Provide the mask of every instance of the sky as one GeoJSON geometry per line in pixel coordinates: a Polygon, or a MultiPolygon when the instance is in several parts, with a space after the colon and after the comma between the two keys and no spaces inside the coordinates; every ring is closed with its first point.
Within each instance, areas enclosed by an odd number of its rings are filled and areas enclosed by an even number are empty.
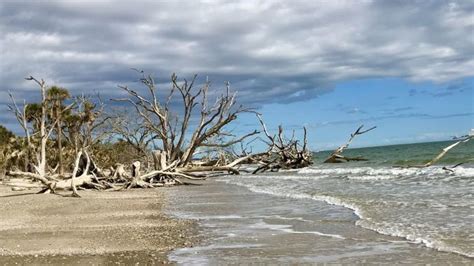
{"type": "MultiPolygon", "coordinates": [[[[21,132],[13,116],[7,110],[9,90],[18,98],[31,102],[38,100],[38,88],[23,78],[30,75],[47,80],[47,84],[66,87],[75,95],[99,93],[106,99],[123,96],[117,85],[128,85],[140,91],[136,73],[130,68],[137,68],[153,75],[164,90],[168,88],[171,73],[188,79],[197,73],[201,81],[209,77],[216,92],[223,88],[224,81],[230,81],[232,89],[238,91],[238,102],[258,109],[272,131],[281,123],[287,130],[301,134],[303,125],[307,127],[310,147],[314,150],[331,149],[343,143],[360,124],[377,129],[359,137],[353,147],[445,140],[457,135],[465,135],[474,125],[474,2],[470,1],[201,1],[74,1],[24,1],[2,0],[0,5],[0,123],[15,132],[21,132]]],[[[244,115],[235,125],[234,132],[243,133],[259,127],[253,115],[244,115]]]]}

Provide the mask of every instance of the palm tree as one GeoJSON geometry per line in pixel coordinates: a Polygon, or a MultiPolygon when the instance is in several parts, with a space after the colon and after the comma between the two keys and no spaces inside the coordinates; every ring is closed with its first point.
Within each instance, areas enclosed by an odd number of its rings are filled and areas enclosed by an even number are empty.
{"type": "Polygon", "coordinates": [[[31,103],[27,105],[26,110],[26,118],[27,122],[32,123],[34,132],[38,132],[39,130],[40,121],[41,117],[41,104],[39,103],[31,103]]]}
{"type": "Polygon", "coordinates": [[[55,86],[51,86],[46,92],[48,101],[51,105],[51,120],[56,122],[56,140],[58,151],[59,174],[63,175],[64,171],[63,163],[62,144],[62,133],[63,121],[62,122],[63,115],[64,110],[65,112],[64,100],[71,98],[69,91],[65,88],[55,86]]]}

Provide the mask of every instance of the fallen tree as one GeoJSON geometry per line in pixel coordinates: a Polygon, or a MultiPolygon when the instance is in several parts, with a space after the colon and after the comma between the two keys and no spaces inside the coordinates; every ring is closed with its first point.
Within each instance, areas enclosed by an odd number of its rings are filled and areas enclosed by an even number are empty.
{"type": "Polygon", "coordinates": [[[180,82],[175,74],[171,76],[171,90],[163,97],[163,92],[158,90],[152,77],[139,70],[140,82],[145,85],[148,94],[142,94],[125,86],[119,86],[129,97],[112,100],[129,103],[134,109],[139,119],[134,123],[129,123],[121,117],[115,119],[103,115],[104,106],[102,102],[96,103],[83,96],[74,98],[74,102],[63,110],[69,110],[68,115],[56,114],[62,120],[52,123],[46,123],[47,108],[45,94],[46,85],[44,81],[28,77],[40,86],[43,97],[39,115],[34,121],[38,126],[29,127],[25,112],[20,110],[12,96],[13,106],[11,107],[25,131],[29,149],[38,153],[34,172],[13,169],[8,172],[9,176],[28,178],[41,184],[41,193],[54,193],[60,190],[72,191],[72,196],[78,197],[80,189],[118,190],[134,188],[148,188],[179,184],[195,184],[188,181],[204,180],[209,176],[217,174],[240,174],[240,165],[247,163],[259,164],[254,173],[306,167],[311,164],[312,154],[307,147],[307,133],[305,129],[302,143],[295,138],[295,133],[289,140],[285,137],[281,125],[275,135],[270,135],[260,115],[256,115],[262,127],[268,147],[264,152],[254,154],[245,152],[240,155],[229,155],[227,151],[236,145],[241,145],[249,137],[258,135],[260,132],[256,130],[237,136],[228,131],[228,126],[234,122],[240,114],[255,111],[236,104],[236,93],[230,92],[230,84],[226,83],[224,92],[219,96],[211,99],[209,93],[210,83],[207,79],[200,88],[196,86],[196,76],[190,81],[184,80],[180,82]],[[99,166],[92,153],[111,134],[133,147],[138,157],[131,163],[116,162],[110,169],[103,170],[99,166]],[[71,167],[72,173],[55,174],[46,161],[47,145],[51,132],[55,130],[62,133],[67,144],[60,152],[65,149],[71,151],[67,156],[59,156],[62,162],[64,157],[73,162],[71,167]],[[196,158],[204,149],[209,156],[206,158],[196,158]],[[38,128],[39,133],[30,133],[30,128],[38,128]],[[39,149],[34,145],[39,142],[39,149]],[[58,127],[55,123],[62,123],[58,127]]]}
{"type": "Polygon", "coordinates": [[[295,137],[294,131],[291,139],[286,139],[283,133],[283,128],[280,124],[278,128],[278,133],[275,135],[271,135],[268,131],[266,126],[260,114],[256,115],[262,127],[264,133],[266,137],[267,151],[259,154],[254,155],[249,157],[250,162],[260,165],[252,172],[255,174],[267,171],[277,171],[280,169],[293,169],[306,167],[312,164],[312,152],[308,150],[307,143],[307,132],[305,127],[303,127],[303,142],[301,145],[295,137]]]}
{"type": "Polygon", "coordinates": [[[349,139],[346,143],[335,150],[324,162],[325,163],[339,163],[351,161],[367,161],[368,159],[361,157],[347,157],[343,155],[342,154],[344,150],[348,148],[350,144],[356,136],[361,135],[370,131],[376,128],[376,126],[370,128],[366,130],[362,130],[363,126],[362,124],[354,133],[352,133],[349,139]]]}
{"type": "Polygon", "coordinates": [[[201,87],[196,86],[196,75],[189,81],[185,79],[180,82],[174,73],[171,78],[171,89],[166,97],[159,97],[162,92],[158,91],[154,79],[149,75],[145,75],[143,71],[137,71],[140,75],[140,81],[146,88],[149,95],[143,95],[125,86],[118,86],[128,94],[129,98],[114,99],[114,101],[126,102],[133,106],[137,114],[142,120],[141,128],[136,131],[131,130],[115,129],[128,141],[142,151],[145,143],[153,143],[159,150],[153,154],[154,162],[154,169],[145,169],[150,172],[144,176],[136,177],[127,187],[140,187],[147,186],[150,182],[180,182],[177,177],[195,180],[204,178],[192,175],[191,172],[203,172],[226,171],[236,174],[238,173],[233,164],[229,165],[216,165],[209,167],[199,167],[192,164],[196,153],[203,148],[216,150],[239,143],[251,136],[258,134],[257,130],[239,137],[230,137],[234,135],[226,131],[226,127],[238,118],[239,114],[251,111],[250,109],[237,105],[235,99],[237,94],[230,91],[230,84],[226,83],[224,93],[214,99],[214,104],[210,104],[209,93],[211,84],[207,79],[201,87]],[[138,139],[130,137],[130,132],[141,132],[143,137],[138,139]],[[212,142],[219,136],[223,136],[222,142],[212,142]],[[191,123],[191,118],[196,119],[197,123],[191,123]]]}
{"type": "MultiPolygon", "coordinates": [[[[467,135],[457,138],[454,139],[457,140],[457,141],[449,145],[442,149],[440,153],[427,163],[419,165],[396,166],[394,167],[401,168],[424,168],[432,166],[434,164],[443,158],[448,152],[449,151],[458,145],[462,143],[465,143],[469,141],[474,138],[474,135],[467,135]]],[[[447,171],[450,172],[454,172],[454,170],[453,169],[465,163],[461,162],[451,167],[446,167],[445,165],[442,169],[447,171]]]]}

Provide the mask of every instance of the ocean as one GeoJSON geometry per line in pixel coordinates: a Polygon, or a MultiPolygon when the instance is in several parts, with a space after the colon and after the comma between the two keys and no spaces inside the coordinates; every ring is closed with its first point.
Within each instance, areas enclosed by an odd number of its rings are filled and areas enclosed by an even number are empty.
{"type": "Polygon", "coordinates": [[[318,262],[361,263],[400,262],[423,263],[473,263],[474,249],[474,141],[458,145],[435,165],[427,168],[397,168],[392,166],[422,164],[430,160],[453,141],[364,148],[347,150],[344,154],[348,156],[362,156],[370,160],[337,164],[322,164],[330,152],[315,152],[315,164],[307,168],[254,175],[226,176],[215,179],[209,188],[198,187],[193,197],[184,200],[182,206],[174,210],[174,214],[180,217],[198,219],[207,230],[207,242],[200,247],[175,251],[173,259],[179,262],[189,262],[197,259],[206,263],[232,262],[230,258],[239,261],[252,257],[253,252],[262,251],[264,260],[255,255],[256,262],[307,263],[318,262]],[[442,169],[443,166],[451,166],[465,161],[451,172],[442,169]],[[297,245],[300,249],[289,252],[288,246],[297,245]],[[280,251],[281,244],[288,248],[280,251]]]}

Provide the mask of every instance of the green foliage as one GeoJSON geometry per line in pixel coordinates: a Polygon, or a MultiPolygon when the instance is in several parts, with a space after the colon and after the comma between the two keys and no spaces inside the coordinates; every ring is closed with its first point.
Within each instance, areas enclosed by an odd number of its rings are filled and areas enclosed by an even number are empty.
{"type": "Polygon", "coordinates": [[[120,140],[113,142],[99,143],[93,146],[93,154],[94,154],[98,164],[105,169],[115,165],[116,163],[120,163],[125,165],[129,165],[135,161],[139,160],[146,161],[142,154],[139,153],[132,145],[127,142],[122,140],[120,140]]]}
{"type": "Polygon", "coordinates": [[[15,137],[15,135],[10,131],[2,125],[0,125],[0,146],[7,145],[5,144],[9,143],[9,142],[11,138],[15,137]]]}
{"type": "MultiPolygon", "coordinates": [[[[46,100],[46,104],[47,108],[52,112],[48,112],[48,119],[52,120],[56,119],[57,113],[61,111],[64,107],[63,102],[71,97],[69,92],[67,89],[55,86],[51,86],[46,92],[47,95],[46,100]]],[[[41,103],[28,103],[26,110],[26,115],[27,121],[31,123],[36,124],[40,121],[41,113],[41,103]]]]}
{"type": "Polygon", "coordinates": [[[39,122],[41,115],[41,104],[39,103],[31,103],[27,105],[26,110],[26,117],[28,122],[32,122],[36,123],[39,122]]]}
{"type": "Polygon", "coordinates": [[[53,120],[58,119],[58,116],[63,116],[68,114],[64,114],[65,104],[64,106],[64,101],[71,98],[71,96],[69,92],[66,88],[62,88],[57,86],[53,86],[49,88],[48,88],[46,92],[46,103],[50,112],[49,113],[50,119],[53,120]]]}
{"type": "Polygon", "coordinates": [[[54,101],[61,102],[71,97],[69,91],[65,88],[60,87],[56,86],[51,86],[46,92],[47,95],[47,99],[50,101],[54,101]]]}

